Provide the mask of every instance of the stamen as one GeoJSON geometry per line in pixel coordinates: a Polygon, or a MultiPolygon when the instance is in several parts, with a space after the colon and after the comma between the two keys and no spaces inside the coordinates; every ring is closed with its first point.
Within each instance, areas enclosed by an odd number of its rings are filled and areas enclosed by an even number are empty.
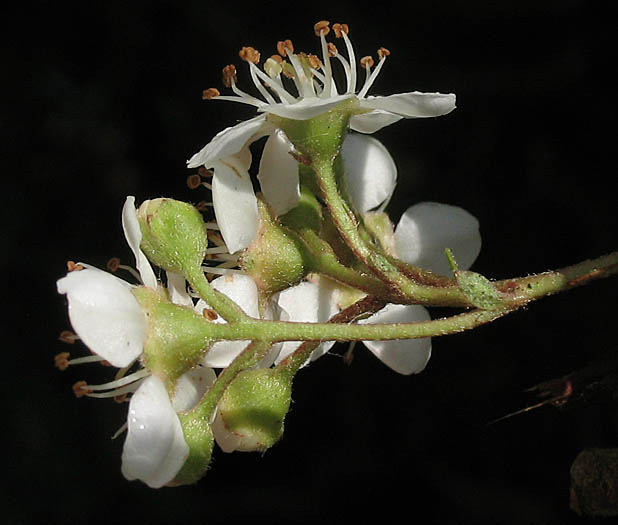
{"type": "Polygon", "coordinates": [[[80,264],[70,260],[66,262],[67,268],[69,272],[75,271],[79,271],[84,269],[84,266],[80,264]]]}
{"type": "Polygon", "coordinates": [[[202,177],[211,177],[215,174],[214,173],[213,171],[208,169],[203,166],[198,169],[198,174],[202,177]]]}
{"type": "Polygon", "coordinates": [[[212,248],[208,248],[205,253],[208,255],[209,254],[227,254],[228,252],[226,247],[224,246],[219,246],[212,248]]]}
{"type": "Polygon", "coordinates": [[[121,378],[107,383],[96,385],[88,385],[88,390],[93,391],[107,390],[114,389],[133,383],[138,380],[150,375],[150,371],[144,368],[127,376],[121,377],[121,378]]]}
{"type": "Polygon", "coordinates": [[[202,99],[205,100],[209,100],[220,96],[220,93],[218,89],[214,88],[209,88],[202,91],[202,99]]]}
{"type": "Polygon", "coordinates": [[[91,355],[72,359],[67,362],[67,365],[74,365],[95,362],[107,363],[102,357],[95,354],[91,355]]]}
{"type": "Polygon", "coordinates": [[[206,273],[214,274],[219,275],[225,275],[233,273],[238,274],[244,274],[244,272],[240,270],[230,269],[229,268],[217,267],[201,266],[202,270],[206,273]]]}
{"type": "Polygon", "coordinates": [[[196,189],[202,185],[202,180],[199,174],[192,174],[187,177],[186,182],[187,185],[189,189],[196,189]]]}
{"type": "Polygon", "coordinates": [[[276,104],[276,102],[272,96],[268,92],[260,82],[259,82],[257,77],[260,76],[256,73],[262,73],[266,78],[270,78],[265,75],[258,69],[256,65],[249,61],[248,63],[251,77],[254,84],[260,93],[269,104],[276,104]]]}
{"type": "Polygon", "coordinates": [[[198,211],[203,212],[204,212],[208,210],[208,208],[213,207],[213,203],[211,202],[204,201],[200,201],[195,206],[198,211]]]}
{"type": "Polygon", "coordinates": [[[289,54],[288,56],[296,74],[294,80],[300,96],[303,97],[310,98],[315,96],[315,94],[312,83],[308,79],[304,69],[298,59],[297,55],[289,54]]]}
{"type": "Polygon", "coordinates": [[[74,395],[78,398],[80,398],[86,395],[91,392],[88,388],[86,381],[82,380],[81,381],[77,381],[72,387],[74,395]]]}
{"type": "Polygon", "coordinates": [[[223,68],[222,73],[222,78],[224,86],[230,88],[237,81],[237,77],[236,68],[233,64],[229,64],[223,68]]]}
{"type": "Polygon", "coordinates": [[[220,230],[220,228],[216,222],[206,222],[205,225],[207,229],[218,230],[220,230]]]}
{"type": "Polygon", "coordinates": [[[327,45],[328,51],[328,53],[330,57],[334,57],[338,56],[338,50],[336,46],[334,44],[329,42],[327,45]]]}
{"type": "Polygon", "coordinates": [[[350,40],[347,35],[348,32],[346,24],[342,24],[347,29],[341,32],[341,36],[343,39],[346,45],[350,67],[350,75],[348,78],[348,82],[347,93],[351,94],[355,92],[356,88],[356,81],[357,77],[356,66],[356,62],[354,50],[350,40]]]}
{"type": "Polygon", "coordinates": [[[56,367],[57,368],[61,371],[63,371],[67,369],[69,365],[69,361],[70,353],[68,352],[61,352],[54,357],[54,363],[56,367]]]}
{"type": "MultiPolygon", "coordinates": [[[[217,231],[208,230],[207,233],[207,237],[209,242],[211,242],[216,246],[226,246],[224,241],[220,233],[216,232],[217,231]]],[[[227,252],[227,247],[226,250],[227,252]]]]}
{"type": "MultiPolygon", "coordinates": [[[[121,388],[115,389],[109,392],[89,392],[85,394],[89,397],[98,398],[114,398],[115,401],[120,403],[124,401],[123,395],[124,397],[128,393],[135,392],[140,386],[143,379],[132,383],[121,388]]],[[[88,388],[92,387],[89,384],[88,388]]]]}
{"type": "Polygon", "coordinates": [[[258,64],[260,59],[260,53],[254,47],[246,46],[241,48],[239,52],[239,56],[243,61],[250,62],[254,64],[258,64]]]}
{"type": "Polygon", "coordinates": [[[293,103],[295,102],[295,98],[286,91],[282,84],[281,84],[275,79],[268,76],[251,63],[251,72],[254,82],[261,92],[270,103],[276,103],[274,100],[257,81],[254,76],[255,75],[259,76],[271,89],[273,89],[280,98],[282,102],[293,103]]]}
{"type": "Polygon", "coordinates": [[[354,348],[357,342],[358,341],[351,341],[346,352],[345,353],[343,357],[343,360],[346,365],[351,365],[353,360],[353,354],[354,348]]]}
{"type": "Polygon", "coordinates": [[[332,71],[330,62],[329,53],[325,37],[329,32],[330,30],[328,21],[321,21],[314,25],[314,30],[320,38],[324,65],[325,80],[324,87],[322,94],[323,97],[335,96],[337,95],[336,86],[333,85],[332,78],[332,71]],[[333,87],[335,88],[333,92],[333,87]]]}
{"type": "Polygon", "coordinates": [[[69,344],[73,344],[77,339],[78,341],[79,337],[73,332],[69,330],[63,330],[59,335],[58,339],[63,342],[69,344]]]}
{"type": "Polygon", "coordinates": [[[370,56],[365,56],[360,59],[360,65],[366,70],[371,68],[374,64],[374,59],[370,56]]]}
{"type": "Polygon", "coordinates": [[[278,53],[283,57],[285,57],[289,54],[293,54],[294,52],[294,47],[292,41],[289,39],[285,39],[287,40],[277,42],[277,45],[276,45],[278,53]]]}
{"type": "Polygon", "coordinates": [[[330,26],[330,22],[325,20],[322,20],[314,24],[314,31],[316,36],[320,36],[324,35],[325,36],[329,33],[330,29],[329,24],[330,26]]]}
{"type": "MultiPolygon", "coordinates": [[[[366,68],[366,70],[368,77],[363,87],[357,97],[362,98],[365,96],[377,77],[386,59],[386,57],[390,55],[390,51],[385,48],[381,48],[378,50],[378,54],[380,57],[378,64],[369,77],[370,68],[366,68]]],[[[372,60],[371,66],[373,66],[373,58],[372,60]]]]}
{"type": "Polygon", "coordinates": [[[278,78],[280,75],[283,69],[281,65],[282,60],[280,56],[276,55],[267,59],[264,64],[264,70],[269,77],[274,78],[278,78]],[[275,57],[278,59],[276,61],[275,57]]]}
{"type": "Polygon", "coordinates": [[[220,253],[218,254],[212,254],[212,257],[209,257],[206,259],[211,260],[228,261],[236,263],[238,262],[239,255],[235,255],[220,253]]]}
{"type": "Polygon", "coordinates": [[[215,321],[218,317],[218,316],[217,312],[212,309],[208,308],[204,308],[202,312],[203,317],[210,321],[215,321]]]}
{"type": "Polygon", "coordinates": [[[111,439],[114,440],[128,428],[128,423],[126,422],[112,435],[111,439]]]}
{"type": "Polygon", "coordinates": [[[122,269],[128,272],[140,282],[142,282],[141,276],[137,270],[130,266],[126,265],[120,264],[120,259],[116,257],[113,257],[108,260],[107,264],[107,268],[114,274],[118,269],[122,269]]]}
{"type": "Polygon", "coordinates": [[[334,24],[333,24],[332,28],[337,38],[341,38],[343,36],[342,33],[346,35],[348,34],[349,30],[348,24],[344,24],[336,23],[334,24]]]}

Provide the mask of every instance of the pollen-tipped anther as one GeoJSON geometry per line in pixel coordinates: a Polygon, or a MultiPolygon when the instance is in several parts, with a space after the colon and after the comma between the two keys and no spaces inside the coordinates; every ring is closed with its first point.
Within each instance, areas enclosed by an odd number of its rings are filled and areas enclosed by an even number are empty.
{"type": "Polygon", "coordinates": [[[72,344],[80,337],[75,334],[75,333],[69,330],[63,330],[59,335],[58,339],[63,342],[65,343],[72,344]]]}
{"type": "Polygon", "coordinates": [[[314,24],[314,31],[317,37],[322,35],[325,36],[329,33],[330,29],[330,22],[325,20],[322,20],[314,24]]]}
{"type": "Polygon", "coordinates": [[[113,273],[114,273],[119,269],[120,265],[120,259],[117,257],[113,257],[108,260],[106,265],[107,269],[113,273]]]}
{"type": "Polygon", "coordinates": [[[369,68],[373,67],[374,63],[374,59],[370,56],[365,56],[360,59],[360,63],[361,67],[365,68],[365,69],[369,67],[369,68]]]}
{"type": "Polygon", "coordinates": [[[66,370],[69,366],[69,361],[70,353],[68,352],[61,352],[54,357],[54,363],[56,367],[57,368],[61,371],[62,371],[66,370]]]}
{"type": "Polygon", "coordinates": [[[77,381],[72,387],[74,394],[77,398],[81,398],[93,392],[89,389],[86,381],[82,380],[81,381],[77,381]]]}
{"type": "Polygon", "coordinates": [[[334,24],[333,24],[332,28],[337,38],[342,38],[342,33],[348,34],[349,32],[349,28],[347,24],[344,24],[336,23],[334,24]]]}
{"type": "Polygon", "coordinates": [[[69,260],[66,264],[68,272],[79,271],[84,269],[83,265],[80,264],[73,261],[69,260]]]}
{"type": "Polygon", "coordinates": [[[246,46],[241,48],[239,52],[239,56],[242,60],[246,62],[250,62],[257,65],[260,60],[260,53],[254,47],[246,46]]]}
{"type": "Polygon", "coordinates": [[[377,51],[377,52],[379,59],[383,59],[388,56],[390,55],[390,51],[387,49],[383,47],[380,47],[377,51]]]}
{"type": "Polygon", "coordinates": [[[199,174],[192,174],[187,177],[186,182],[188,188],[191,189],[196,189],[202,185],[202,180],[199,174]]]}
{"type": "Polygon", "coordinates": [[[336,46],[332,43],[329,42],[327,45],[328,52],[330,57],[335,57],[339,55],[338,50],[336,46]]]}
{"type": "Polygon", "coordinates": [[[222,79],[224,86],[229,88],[236,83],[237,79],[236,67],[232,63],[224,67],[222,71],[222,79]]]}
{"type": "Polygon", "coordinates": [[[277,42],[277,52],[283,57],[287,56],[288,53],[292,54],[293,52],[294,54],[294,47],[292,41],[289,39],[285,39],[287,40],[277,42]]]}
{"type": "Polygon", "coordinates": [[[209,100],[217,97],[220,96],[220,92],[215,88],[209,88],[202,91],[202,99],[205,100],[209,100]]]}

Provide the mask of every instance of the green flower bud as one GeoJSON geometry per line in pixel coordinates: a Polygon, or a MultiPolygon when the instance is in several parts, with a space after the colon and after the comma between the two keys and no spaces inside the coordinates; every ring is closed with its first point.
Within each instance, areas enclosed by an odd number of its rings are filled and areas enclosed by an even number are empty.
{"type": "Polygon", "coordinates": [[[218,406],[217,416],[213,425],[217,441],[223,450],[229,452],[234,450],[264,452],[278,441],[283,433],[285,416],[288,412],[291,400],[291,377],[287,374],[271,369],[255,369],[241,372],[226,389],[218,406]]]}
{"type": "Polygon", "coordinates": [[[185,441],[189,447],[189,454],[183,466],[174,479],[170,484],[171,486],[193,484],[203,477],[207,471],[211,460],[214,443],[214,439],[211,427],[207,419],[203,417],[197,417],[191,413],[186,414],[179,414],[180,422],[183,430],[185,441]]]}
{"type": "Polygon", "coordinates": [[[261,294],[267,296],[297,284],[308,272],[303,245],[292,231],[284,227],[272,217],[265,203],[258,199],[258,209],[260,217],[260,226],[255,241],[247,248],[240,261],[240,265],[254,280],[261,294]]]}
{"type": "Polygon", "coordinates": [[[165,198],[144,201],[138,211],[138,218],[142,233],[141,249],[153,263],[165,270],[185,275],[190,271],[200,267],[204,258],[207,247],[207,237],[206,226],[199,211],[190,204],[165,198]]]}
{"type": "Polygon", "coordinates": [[[202,316],[190,308],[172,303],[158,292],[146,287],[138,287],[133,292],[144,311],[148,321],[147,335],[142,356],[143,365],[164,381],[169,389],[181,375],[199,363],[212,343],[210,337],[209,322],[202,316]]]}

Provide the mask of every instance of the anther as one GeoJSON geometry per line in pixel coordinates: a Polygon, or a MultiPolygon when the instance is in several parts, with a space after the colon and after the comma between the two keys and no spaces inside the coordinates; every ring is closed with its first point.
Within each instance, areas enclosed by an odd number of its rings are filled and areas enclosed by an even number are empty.
{"type": "Polygon", "coordinates": [[[202,182],[202,180],[199,174],[192,174],[187,177],[186,182],[187,185],[189,189],[195,189],[201,186],[202,182]]]}
{"type": "Polygon", "coordinates": [[[290,39],[286,39],[286,40],[278,42],[276,48],[277,46],[277,52],[283,57],[285,57],[288,53],[290,54],[294,53],[294,47],[292,42],[290,39]]]}
{"type": "Polygon", "coordinates": [[[322,35],[326,36],[329,33],[330,29],[329,24],[330,26],[330,22],[325,20],[324,20],[317,22],[314,26],[314,31],[317,37],[322,35]]]}
{"type": "Polygon", "coordinates": [[[69,361],[70,353],[68,352],[61,352],[54,357],[55,366],[61,371],[63,371],[67,369],[69,365],[69,361]]]}
{"type": "Polygon", "coordinates": [[[79,338],[75,333],[69,330],[63,330],[59,335],[58,339],[61,341],[65,343],[72,344],[79,338]]]}
{"type": "Polygon", "coordinates": [[[339,55],[338,50],[336,46],[332,43],[329,42],[327,45],[328,52],[330,57],[335,57],[339,55]]]}
{"type": "Polygon", "coordinates": [[[205,318],[210,321],[214,321],[218,318],[218,314],[213,310],[209,308],[204,308],[202,312],[204,318],[205,318]]]}
{"type": "Polygon", "coordinates": [[[310,54],[306,57],[311,67],[315,69],[319,69],[322,67],[322,63],[317,55],[310,54]]]}
{"type": "Polygon", "coordinates": [[[202,99],[205,100],[209,100],[217,97],[220,96],[220,92],[215,88],[209,88],[202,91],[202,99]]]}
{"type": "Polygon", "coordinates": [[[230,88],[237,81],[237,77],[236,68],[233,64],[229,64],[224,67],[222,71],[222,79],[224,86],[230,88]]]}
{"type": "Polygon", "coordinates": [[[67,270],[70,272],[75,271],[79,271],[84,269],[83,265],[80,264],[70,260],[66,262],[67,267],[67,270]]]}
{"type": "Polygon", "coordinates": [[[72,387],[74,395],[78,398],[80,398],[87,395],[92,392],[88,387],[87,382],[83,380],[79,381],[77,381],[72,387]]]}
{"type": "Polygon", "coordinates": [[[349,28],[347,24],[344,24],[337,23],[333,24],[332,28],[337,38],[341,38],[342,37],[342,33],[348,34],[349,32],[349,28]]]}
{"type": "Polygon", "coordinates": [[[212,177],[214,174],[214,172],[202,166],[198,170],[198,175],[200,175],[202,177],[212,177]]]}
{"type": "Polygon", "coordinates": [[[283,58],[279,55],[275,54],[270,56],[272,57],[268,57],[273,60],[279,64],[282,64],[283,62],[283,58]]]}
{"type": "Polygon", "coordinates": [[[374,59],[370,56],[365,56],[360,59],[360,63],[361,67],[365,68],[369,67],[369,68],[373,67],[374,63],[374,59]]]}
{"type": "Polygon", "coordinates": [[[113,397],[113,400],[117,403],[119,404],[125,402],[127,398],[128,394],[126,393],[119,395],[113,397]]]}
{"type": "Polygon", "coordinates": [[[272,57],[270,57],[265,61],[264,66],[264,70],[269,77],[273,78],[278,76],[282,71],[282,65],[281,67],[282,59],[277,55],[273,55],[279,59],[278,61],[272,57]]]}
{"type": "Polygon", "coordinates": [[[383,47],[380,47],[377,51],[378,56],[381,60],[382,59],[390,55],[390,51],[387,49],[383,47]]]}
{"type": "Polygon", "coordinates": [[[244,46],[239,52],[239,56],[242,60],[247,62],[251,62],[257,65],[260,59],[260,53],[255,48],[248,46],[244,46]]]}
{"type": "Polygon", "coordinates": [[[111,257],[107,262],[106,266],[108,270],[114,273],[119,269],[120,265],[120,259],[117,257],[111,257]]]}
{"type": "Polygon", "coordinates": [[[204,201],[200,201],[195,206],[198,211],[203,212],[207,211],[209,208],[213,207],[213,203],[211,202],[204,201]]]}

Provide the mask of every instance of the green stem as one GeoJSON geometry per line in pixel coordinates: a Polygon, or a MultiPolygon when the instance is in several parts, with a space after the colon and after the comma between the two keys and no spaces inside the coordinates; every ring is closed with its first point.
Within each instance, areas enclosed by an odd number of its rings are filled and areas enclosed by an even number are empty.
{"type": "Polygon", "coordinates": [[[212,308],[228,322],[243,322],[251,319],[236,303],[223,294],[212,288],[205,275],[199,268],[186,275],[187,280],[191,286],[208,305],[212,308]]]}

